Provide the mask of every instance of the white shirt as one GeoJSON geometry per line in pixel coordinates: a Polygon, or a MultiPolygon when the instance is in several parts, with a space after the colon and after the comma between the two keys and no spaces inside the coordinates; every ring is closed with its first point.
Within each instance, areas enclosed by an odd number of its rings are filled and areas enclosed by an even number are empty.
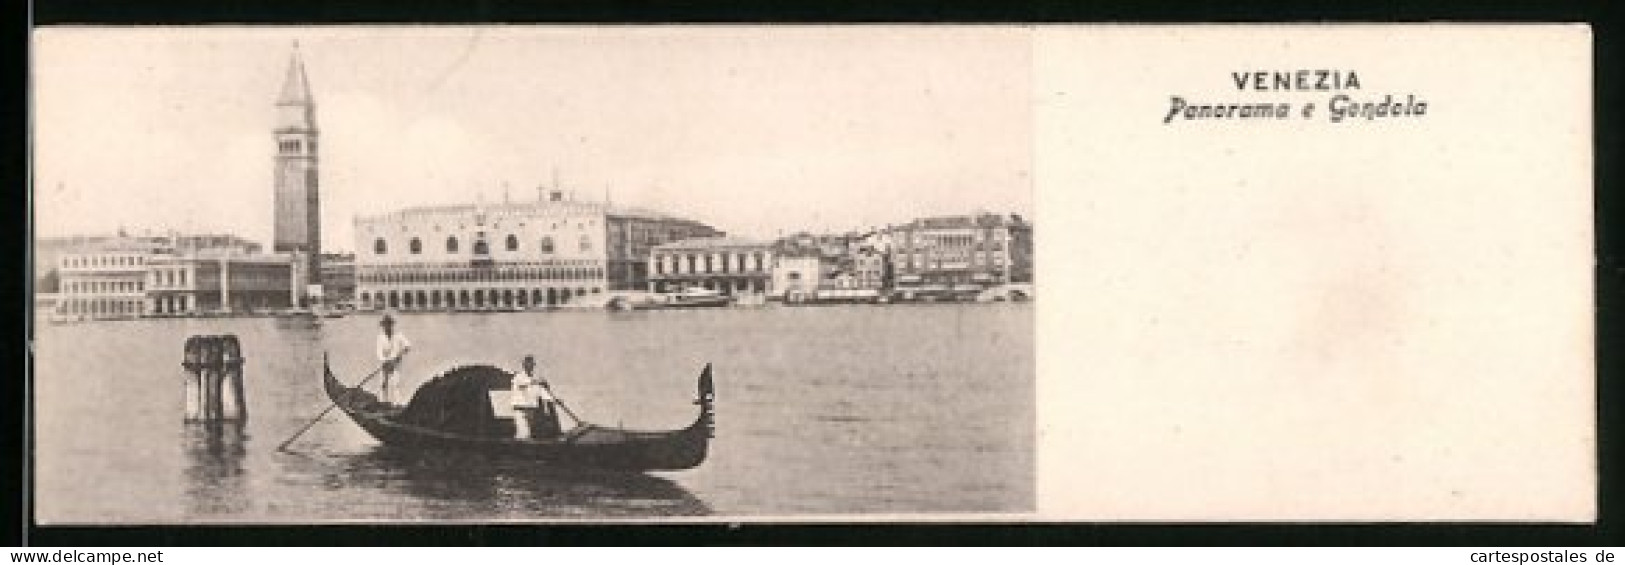
{"type": "Polygon", "coordinates": [[[515,408],[530,408],[536,406],[535,400],[533,394],[533,390],[537,388],[536,383],[527,375],[521,373],[515,375],[511,381],[511,405],[515,408]]]}
{"type": "Polygon", "coordinates": [[[405,336],[399,332],[395,332],[391,335],[387,336],[381,332],[378,336],[376,346],[377,357],[380,362],[395,360],[398,361],[411,345],[405,336]]]}

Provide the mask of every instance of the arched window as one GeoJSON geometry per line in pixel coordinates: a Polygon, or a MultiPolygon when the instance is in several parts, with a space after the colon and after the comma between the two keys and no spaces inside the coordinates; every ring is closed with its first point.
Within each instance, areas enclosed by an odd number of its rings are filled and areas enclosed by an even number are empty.
{"type": "Polygon", "coordinates": [[[485,255],[489,253],[487,243],[482,240],[477,240],[474,244],[473,249],[473,253],[477,255],[485,255]]]}
{"type": "Polygon", "coordinates": [[[409,252],[412,254],[420,254],[422,251],[422,244],[420,239],[413,237],[409,242],[409,252]]]}
{"type": "Polygon", "coordinates": [[[511,234],[506,237],[505,247],[507,251],[517,251],[519,247],[519,242],[516,236],[511,234]]]}
{"type": "Polygon", "coordinates": [[[446,253],[457,253],[459,249],[459,244],[458,240],[454,237],[448,237],[446,241],[446,253]]]}
{"type": "Polygon", "coordinates": [[[540,248],[542,253],[546,254],[550,254],[554,252],[554,244],[551,236],[545,236],[541,239],[540,248]]]}
{"type": "Polygon", "coordinates": [[[376,238],[374,245],[374,251],[376,255],[382,255],[387,254],[387,246],[385,240],[382,238],[376,238]]]}
{"type": "Polygon", "coordinates": [[[592,247],[591,237],[587,235],[582,235],[580,238],[580,251],[584,252],[591,251],[592,247]]]}

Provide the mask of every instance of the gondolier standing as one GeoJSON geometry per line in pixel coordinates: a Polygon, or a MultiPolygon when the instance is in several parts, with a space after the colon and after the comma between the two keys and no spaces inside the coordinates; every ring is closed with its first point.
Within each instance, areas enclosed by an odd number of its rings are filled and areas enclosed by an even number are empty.
{"type": "Polygon", "coordinates": [[[381,369],[383,373],[382,398],[385,403],[393,403],[391,396],[391,382],[393,378],[399,375],[399,368],[403,357],[412,348],[409,340],[401,333],[394,331],[395,321],[392,315],[386,313],[380,321],[381,332],[377,339],[376,351],[379,360],[382,365],[381,369]]]}
{"type": "Polygon", "coordinates": [[[513,376],[511,382],[511,401],[514,412],[515,428],[515,438],[522,440],[530,439],[532,434],[532,413],[536,410],[538,397],[535,392],[537,385],[531,374],[535,365],[534,357],[527,355],[523,360],[524,372],[513,376]]]}

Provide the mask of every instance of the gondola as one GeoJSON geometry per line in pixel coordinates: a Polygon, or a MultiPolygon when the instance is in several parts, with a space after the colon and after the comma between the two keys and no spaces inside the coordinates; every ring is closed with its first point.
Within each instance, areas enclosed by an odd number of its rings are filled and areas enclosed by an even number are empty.
{"type": "Polygon", "coordinates": [[[324,385],[328,397],[357,424],[381,442],[392,447],[416,450],[474,451],[488,457],[519,458],[550,467],[589,468],[636,472],[692,469],[704,462],[714,430],[714,398],[710,364],[706,365],[698,380],[698,417],[686,428],[666,431],[640,431],[586,424],[552,437],[515,440],[514,419],[497,417],[490,391],[507,390],[513,373],[488,365],[468,365],[449,370],[421,386],[406,407],[381,402],[375,395],[357,387],[347,387],[337,380],[324,357],[324,385]]]}

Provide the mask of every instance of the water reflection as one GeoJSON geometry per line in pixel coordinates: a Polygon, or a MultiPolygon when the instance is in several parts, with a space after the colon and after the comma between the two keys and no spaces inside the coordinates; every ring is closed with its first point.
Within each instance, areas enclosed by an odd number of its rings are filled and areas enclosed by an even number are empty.
{"type": "Polygon", "coordinates": [[[370,484],[392,490],[397,489],[416,499],[451,503],[455,508],[450,517],[465,518],[475,516],[510,518],[697,516],[711,514],[711,509],[695,495],[671,480],[644,474],[589,470],[571,470],[543,467],[531,462],[461,453],[422,452],[379,446],[365,452],[345,457],[338,476],[328,476],[328,480],[354,484],[370,484]]]}
{"type": "Polygon", "coordinates": [[[189,422],[184,426],[182,443],[186,459],[184,473],[188,505],[192,513],[210,515],[242,513],[251,504],[246,492],[247,471],[244,462],[247,452],[246,443],[248,438],[243,421],[225,421],[189,422]]]}

